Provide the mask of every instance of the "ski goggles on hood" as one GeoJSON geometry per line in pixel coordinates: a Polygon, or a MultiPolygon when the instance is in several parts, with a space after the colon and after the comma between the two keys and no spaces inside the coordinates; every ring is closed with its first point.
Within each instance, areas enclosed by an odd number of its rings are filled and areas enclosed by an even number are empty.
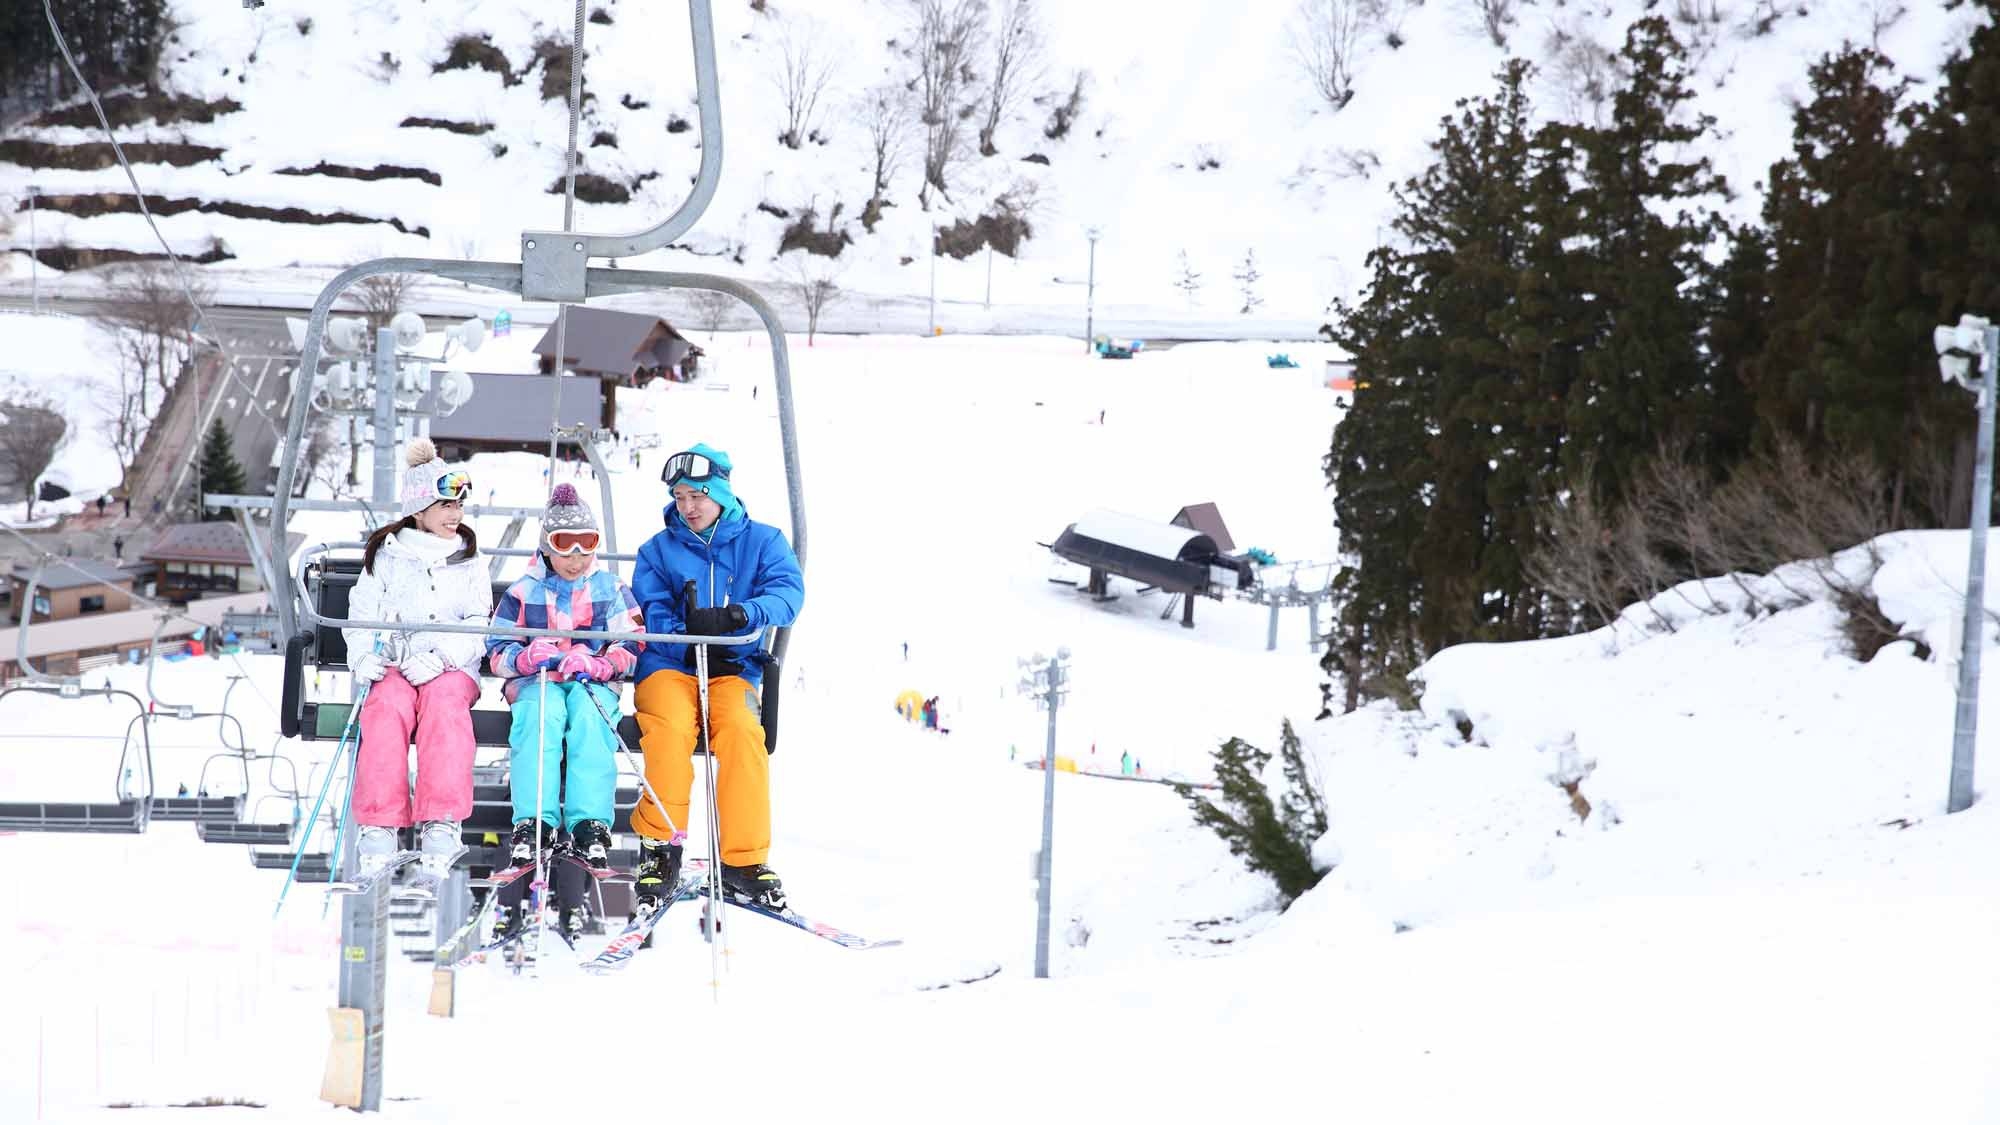
{"type": "Polygon", "coordinates": [[[602,539],[598,531],[587,529],[563,529],[550,532],[544,537],[545,546],[554,555],[575,555],[596,553],[602,539]]]}
{"type": "Polygon", "coordinates": [[[718,477],[727,481],[731,472],[722,462],[703,454],[689,451],[675,454],[666,460],[661,479],[670,486],[683,480],[700,483],[718,477]]]}
{"type": "Polygon", "coordinates": [[[434,484],[434,493],[440,500],[464,500],[472,491],[472,478],[467,470],[453,470],[438,477],[434,484]]]}

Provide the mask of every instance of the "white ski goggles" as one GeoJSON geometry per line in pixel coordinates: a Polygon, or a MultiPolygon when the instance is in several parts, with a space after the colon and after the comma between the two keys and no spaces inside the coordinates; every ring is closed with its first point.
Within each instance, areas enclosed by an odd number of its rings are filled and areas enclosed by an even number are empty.
{"type": "Polygon", "coordinates": [[[670,486],[683,480],[700,483],[718,477],[725,481],[729,479],[730,470],[717,461],[705,455],[692,452],[680,452],[669,457],[663,469],[661,480],[670,486]]]}

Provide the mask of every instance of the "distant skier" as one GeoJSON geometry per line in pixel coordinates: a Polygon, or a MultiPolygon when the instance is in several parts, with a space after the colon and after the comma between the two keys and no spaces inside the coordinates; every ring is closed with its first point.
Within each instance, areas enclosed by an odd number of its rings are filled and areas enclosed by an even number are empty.
{"type": "MultiPolygon", "coordinates": [[[[488,672],[504,679],[503,695],[512,705],[509,758],[513,821],[510,858],[517,867],[534,861],[539,830],[541,850],[553,848],[558,828],[567,829],[574,850],[590,867],[608,868],[617,768],[614,723],[622,705],[616,681],[630,678],[638,663],[639,642],[596,642],[540,637],[532,639],[494,635],[486,640],[488,672]],[[536,672],[548,668],[546,688],[536,684],[536,672]]],[[[599,564],[596,553],[601,540],[597,517],[569,483],[557,486],[543,511],[541,547],[525,574],[508,588],[493,612],[493,623],[500,626],[637,633],[642,626],[636,599],[613,572],[599,564]]],[[[530,882],[519,878],[502,890],[498,933],[524,924],[515,914],[530,882]]],[[[581,894],[572,901],[559,894],[561,930],[572,939],[584,929],[581,894]]]]}
{"type": "Polygon", "coordinates": [[[397,829],[413,824],[408,752],[414,731],[417,765],[414,811],[426,873],[442,878],[463,848],[459,827],[473,804],[472,764],[476,748],[470,710],[480,691],[476,676],[485,641],[479,634],[422,631],[420,623],[486,624],[493,603],[486,559],[479,555],[474,530],[462,521],[464,501],[472,489],[471,475],[440,460],[429,438],[417,438],[408,448],[400,495],[401,518],[377,530],[366,541],[361,572],[350,595],[349,614],[353,619],[411,622],[412,630],[345,629],[350,668],[356,680],[371,684],[358,719],[359,735],[352,808],[360,830],[356,849],[363,874],[382,867],[397,850],[397,829]]]}
{"type": "MultiPolygon", "coordinates": [[[[803,603],[803,578],[796,556],[779,528],[750,520],[729,483],[733,465],[724,452],[701,443],[667,458],[662,475],[674,501],[662,514],[666,526],[641,547],[633,581],[648,632],[724,636],[792,624],[803,603]]],[[[724,892],[739,900],[782,909],[785,901],[781,880],[766,863],[771,842],[769,760],[759,702],[764,655],[760,647],[710,646],[708,650],[709,744],[715,755],[721,874],[724,892]]],[[[700,717],[694,646],[648,643],[641,657],[635,698],[648,779],[677,825],[685,825],[694,775],[692,756],[700,717]]],[[[656,903],[677,881],[683,852],[650,804],[642,801],[631,820],[643,840],[635,894],[642,907],[656,903]]]]}

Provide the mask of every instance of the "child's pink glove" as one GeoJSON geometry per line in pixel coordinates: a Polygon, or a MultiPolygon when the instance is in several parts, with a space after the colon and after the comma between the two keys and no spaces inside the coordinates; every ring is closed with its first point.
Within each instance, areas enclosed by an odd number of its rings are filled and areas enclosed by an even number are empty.
{"type": "Polygon", "coordinates": [[[535,639],[528,644],[516,659],[516,668],[522,675],[532,675],[550,661],[558,661],[563,657],[563,651],[556,640],[544,637],[535,639]]]}
{"type": "Polygon", "coordinates": [[[610,660],[591,654],[583,645],[576,645],[564,656],[558,668],[559,678],[566,680],[585,678],[595,682],[604,682],[612,678],[614,670],[610,660]]]}

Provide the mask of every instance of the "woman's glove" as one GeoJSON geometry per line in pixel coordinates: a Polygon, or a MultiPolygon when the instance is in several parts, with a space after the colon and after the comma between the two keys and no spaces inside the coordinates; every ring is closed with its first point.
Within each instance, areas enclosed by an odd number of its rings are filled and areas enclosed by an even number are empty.
{"type": "Polygon", "coordinates": [[[531,641],[516,658],[516,668],[522,675],[532,675],[550,662],[562,660],[563,650],[554,638],[540,637],[531,641]]]}
{"type": "Polygon", "coordinates": [[[446,670],[444,658],[435,652],[426,651],[407,658],[401,663],[400,668],[405,679],[413,686],[420,686],[436,678],[446,670]]]}
{"type": "Polygon", "coordinates": [[[350,662],[350,672],[357,681],[373,683],[381,679],[390,665],[379,653],[370,651],[362,654],[350,662]]]}
{"type": "Polygon", "coordinates": [[[587,679],[600,683],[610,680],[615,674],[612,663],[608,660],[590,653],[583,645],[573,646],[562,659],[557,670],[561,680],[587,679]]]}

